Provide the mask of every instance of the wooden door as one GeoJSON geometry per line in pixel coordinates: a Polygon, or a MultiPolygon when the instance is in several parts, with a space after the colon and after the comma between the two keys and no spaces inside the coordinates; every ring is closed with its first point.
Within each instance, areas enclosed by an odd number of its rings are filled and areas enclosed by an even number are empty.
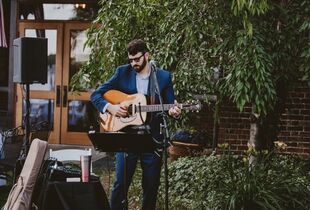
{"type": "MultiPolygon", "coordinates": [[[[69,83],[72,76],[79,68],[83,63],[87,61],[90,51],[88,48],[82,49],[86,39],[85,31],[90,25],[90,23],[68,22],[19,22],[19,28],[20,36],[33,37],[46,37],[48,40],[48,76],[46,84],[30,84],[30,121],[32,125],[41,121],[46,121],[51,124],[52,130],[48,140],[49,143],[68,144],[89,145],[90,143],[86,133],[89,128],[88,110],[89,106],[89,97],[90,93],[84,92],[73,93],[69,91],[69,83]]],[[[23,124],[23,119],[25,115],[25,107],[23,86],[18,84],[17,87],[16,120],[17,125],[23,124]]]]}
{"type": "Polygon", "coordinates": [[[90,94],[89,92],[70,92],[69,87],[70,80],[83,63],[87,61],[90,52],[90,48],[84,48],[84,44],[86,40],[86,30],[90,25],[87,23],[82,24],[80,23],[67,23],[64,32],[64,51],[63,74],[63,89],[64,97],[63,95],[62,120],[61,138],[63,144],[90,144],[89,140],[87,136],[87,131],[89,130],[90,120],[90,104],[89,100],[90,94]]]}

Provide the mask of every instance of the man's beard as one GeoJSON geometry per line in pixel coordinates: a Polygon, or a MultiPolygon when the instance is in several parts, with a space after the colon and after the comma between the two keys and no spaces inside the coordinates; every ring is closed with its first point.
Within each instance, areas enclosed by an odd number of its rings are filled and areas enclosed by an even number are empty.
{"type": "Polygon", "coordinates": [[[140,65],[134,65],[133,67],[137,73],[141,72],[144,68],[145,67],[147,62],[146,61],[145,57],[143,55],[143,62],[140,67],[140,65]]]}

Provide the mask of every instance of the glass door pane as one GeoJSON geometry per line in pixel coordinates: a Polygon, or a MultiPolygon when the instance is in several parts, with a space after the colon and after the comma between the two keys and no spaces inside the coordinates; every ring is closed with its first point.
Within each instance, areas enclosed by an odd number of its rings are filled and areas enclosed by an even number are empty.
{"type": "MultiPolygon", "coordinates": [[[[54,118],[54,100],[38,99],[30,99],[30,124],[33,125],[38,124],[43,122],[43,121],[48,123],[53,130],[54,118]]],[[[24,99],[23,104],[23,119],[25,118],[26,108],[26,103],[24,99]]]]}
{"type": "Polygon", "coordinates": [[[87,132],[89,129],[90,123],[89,114],[88,116],[89,110],[89,102],[85,101],[77,100],[73,100],[68,102],[68,131],[71,132],[87,132]]]}

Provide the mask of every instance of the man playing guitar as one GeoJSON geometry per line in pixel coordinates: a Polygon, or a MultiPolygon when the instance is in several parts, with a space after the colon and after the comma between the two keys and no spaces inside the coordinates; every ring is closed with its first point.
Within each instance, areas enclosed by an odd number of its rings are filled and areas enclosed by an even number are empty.
{"type": "MultiPolygon", "coordinates": [[[[124,103],[113,102],[113,96],[110,102],[105,95],[110,91],[115,90],[125,94],[124,98],[138,93],[151,97],[151,104],[159,104],[159,98],[154,89],[154,83],[152,73],[156,74],[158,81],[160,91],[164,104],[176,104],[173,87],[171,74],[167,71],[159,69],[155,72],[151,71],[151,67],[149,63],[149,54],[147,46],[143,40],[138,39],[130,42],[127,48],[129,63],[118,67],[112,77],[95,91],[91,94],[91,101],[98,110],[103,114],[107,113],[115,119],[121,118],[125,120],[131,113],[131,109],[128,104],[124,103]]],[[[127,200],[124,197],[124,187],[127,191],[132,179],[138,159],[140,160],[142,171],[142,186],[143,190],[142,209],[147,210],[155,209],[157,193],[160,181],[161,159],[162,158],[153,153],[128,153],[127,159],[126,182],[126,186],[124,186],[123,173],[124,175],[124,158],[122,153],[116,153],[116,179],[112,190],[111,201],[110,205],[112,210],[125,208],[121,201],[127,200]]],[[[163,118],[154,112],[151,115],[151,119],[146,122],[150,128],[151,135],[158,141],[163,141],[163,136],[160,132],[160,124],[163,118]]],[[[176,105],[172,105],[168,110],[168,114],[177,119],[181,113],[181,109],[176,105]]],[[[131,130],[131,126],[127,126],[123,130],[131,130]]],[[[109,121],[105,123],[114,123],[113,119],[109,121]]],[[[136,106],[135,110],[139,110],[139,106],[136,106]]]]}

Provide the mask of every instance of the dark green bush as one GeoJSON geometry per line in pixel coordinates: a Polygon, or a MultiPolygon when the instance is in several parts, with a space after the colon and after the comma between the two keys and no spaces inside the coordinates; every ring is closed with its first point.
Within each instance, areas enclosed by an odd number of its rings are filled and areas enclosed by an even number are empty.
{"type": "MultiPolygon", "coordinates": [[[[224,209],[235,210],[259,210],[263,209],[290,210],[306,210],[310,209],[310,163],[297,157],[266,152],[259,154],[256,153],[257,158],[255,166],[250,167],[248,157],[237,157],[228,153],[220,156],[213,155],[209,156],[189,157],[181,158],[168,164],[169,170],[169,209],[186,210],[195,209],[226,210],[224,209]]],[[[128,200],[130,209],[138,209],[141,205],[141,196],[142,192],[141,179],[141,168],[138,167],[133,179],[128,195],[128,200]]],[[[157,209],[164,209],[164,173],[162,173],[161,182],[158,199],[157,209]]]]}
{"type": "MultiPolygon", "coordinates": [[[[169,180],[170,186],[169,199],[171,207],[177,209],[229,209],[233,210],[248,209],[310,209],[310,178],[309,163],[295,157],[291,156],[276,155],[272,153],[260,154],[254,167],[250,167],[247,160],[229,155],[202,157],[193,157],[181,158],[169,164],[169,180]]],[[[160,195],[164,195],[162,185],[160,195]]]]}

